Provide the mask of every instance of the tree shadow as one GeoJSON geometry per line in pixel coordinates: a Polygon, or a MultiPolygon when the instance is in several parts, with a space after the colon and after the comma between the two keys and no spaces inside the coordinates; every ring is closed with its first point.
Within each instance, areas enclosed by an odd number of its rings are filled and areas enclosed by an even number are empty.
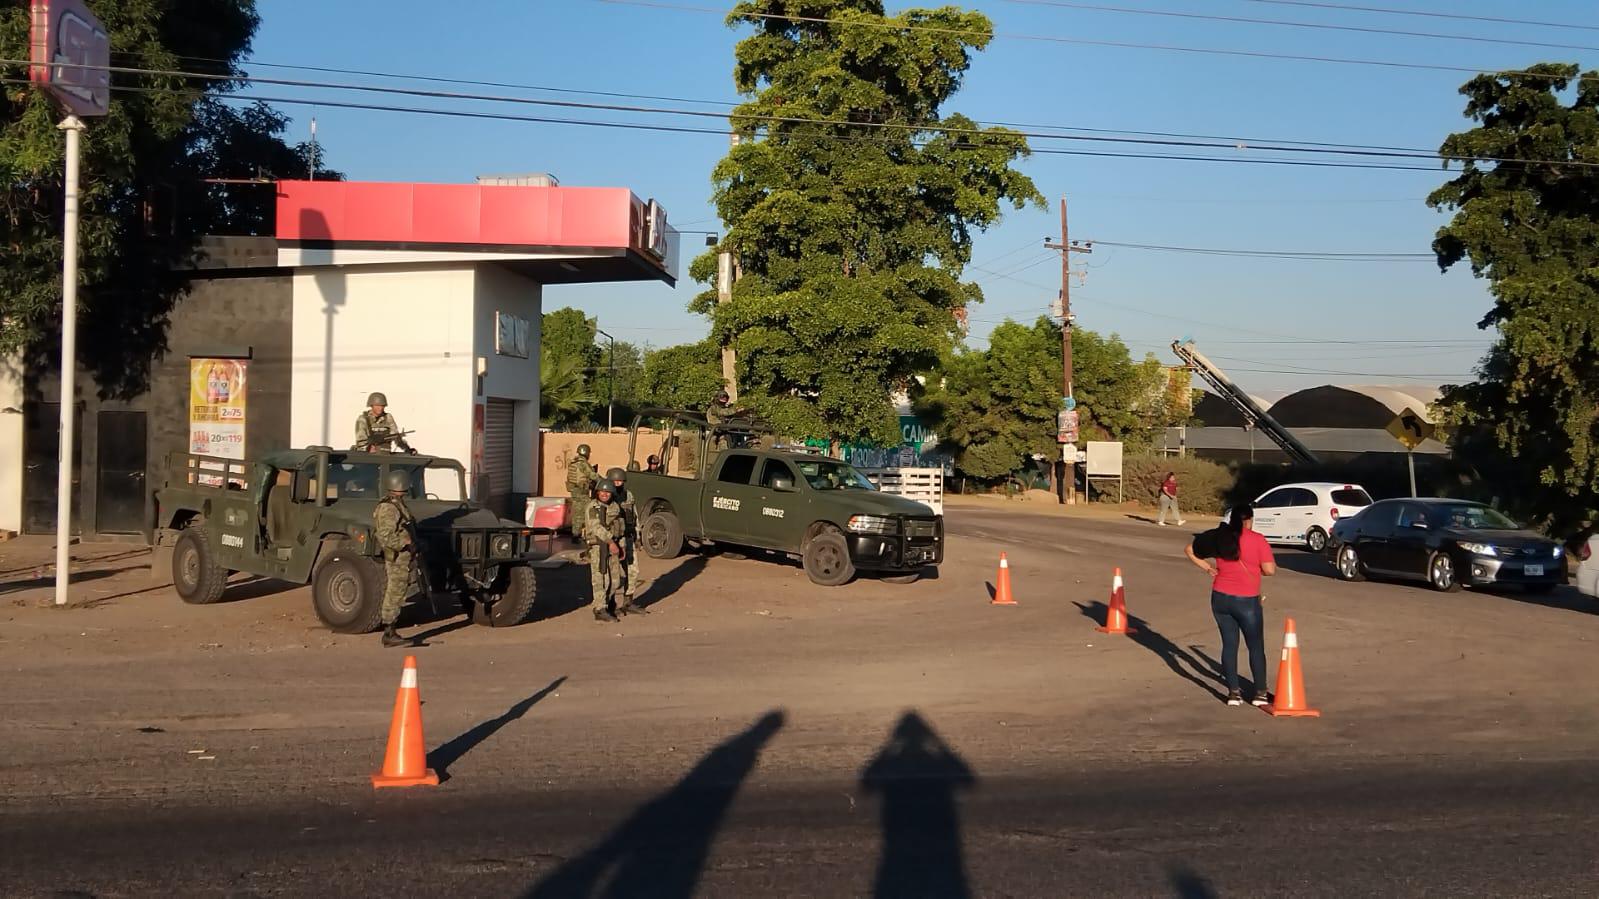
{"type": "Polygon", "coordinates": [[[489,738],[506,725],[521,718],[536,704],[559,688],[568,677],[563,675],[532,695],[518,702],[501,715],[478,724],[443,744],[427,754],[427,766],[437,771],[441,782],[449,778],[448,768],[469,752],[489,738]]]}
{"type": "Polygon", "coordinates": [[[1219,899],[1219,894],[1206,878],[1184,865],[1174,865],[1167,870],[1173,890],[1178,899],[1219,899]]]}
{"type": "Polygon", "coordinates": [[[738,790],[757,764],[761,751],[785,724],[785,713],[774,709],[749,727],[712,750],[670,790],[643,806],[600,843],[581,856],[568,860],[524,894],[529,899],[563,899],[604,895],[621,897],[644,896],[686,899],[694,894],[713,840],[738,790]]]}
{"type": "MultiPolygon", "coordinates": [[[[1205,665],[1186,650],[1178,646],[1150,626],[1147,620],[1134,616],[1128,613],[1129,640],[1157,655],[1172,672],[1209,693],[1219,701],[1225,701],[1224,684],[1212,668],[1205,665]]],[[[1075,602],[1084,616],[1101,623],[1105,621],[1108,609],[1105,603],[1096,601],[1088,603],[1075,602]]]]}
{"type": "Polygon", "coordinates": [[[704,556],[695,555],[684,558],[673,568],[646,584],[644,592],[635,599],[641,608],[649,608],[674,595],[684,586],[705,570],[708,561],[704,556]]]}
{"type": "Polygon", "coordinates": [[[973,771],[918,713],[909,711],[902,716],[888,740],[860,776],[863,790],[882,795],[881,821],[884,843],[873,892],[875,899],[941,897],[964,899],[971,895],[964,865],[956,789],[971,788],[978,780],[973,771]]]}

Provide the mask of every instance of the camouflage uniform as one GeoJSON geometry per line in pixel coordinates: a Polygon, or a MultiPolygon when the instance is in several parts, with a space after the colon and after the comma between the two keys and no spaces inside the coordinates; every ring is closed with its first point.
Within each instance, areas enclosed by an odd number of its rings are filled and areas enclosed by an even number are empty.
{"type": "MultiPolygon", "coordinates": [[[[613,503],[621,507],[624,526],[623,535],[618,541],[622,548],[625,558],[625,576],[623,594],[630,604],[637,594],[642,578],[638,562],[639,538],[639,520],[636,506],[630,494],[624,486],[614,486],[613,503]]],[[[608,480],[614,481],[610,475],[619,473],[614,470],[608,473],[608,480]]]]}
{"type": "MultiPolygon", "coordinates": [[[[370,409],[362,412],[358,418],[355,427],[356,438],[355,449],[367,450],[373,432],[386,432],[392,435],[400,433],[400,429],[394,416],[386,410],[381,416],[374,416],[370,409]]],[[[410,449],[402,437],[393,441],[395,445],[402,449],[410,449]]],[[[371,449],[376,452],[388,452],[388,445],[379,445],[371,449]]]]}
{"type": "Polygon", "coordinates": [[[589,505],[593,502],[592,489],[598,478],[597,471],[587,458],[581,455],[574,455],[567,468],[566,485],[571,500],[573,529],[576,534],[584,529],[589,505]]]}
{"type": "Polygon", "coordinates": [[[608,545],[613,542],[621,543],[625,539],[626,523],[622,506],[615,501],[605,502],[595,499],[586,506],[583,535],[588,551],[593,597],[592,607],[596,615],[608,611],[615,585],[614,558],[608,545]]]}
{"type": "Polygon", "coordinates": [[[373,523],[377,541],[383,552],[386,578],[381,615],[382,624],[386,627],[394,623],[409,592],[413,552],[406,550],[410,544],[414,520],[405,504],[403,496],[390,495],[376,505],[373,514],[373,523]]]}

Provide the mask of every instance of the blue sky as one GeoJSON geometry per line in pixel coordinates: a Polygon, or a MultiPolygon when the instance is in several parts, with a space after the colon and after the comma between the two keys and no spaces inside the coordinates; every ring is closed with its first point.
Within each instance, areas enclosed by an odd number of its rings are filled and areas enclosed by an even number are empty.
{"type": "MultiPolygon", "coordinates": [[[[1501,69],[1548,60],[1599,65],[1597,52],[1090,11],[1011,0],[975,0],[961,5],[988,13],[999,37],[975,59],[963,89],[946,108],[985,121],[1435,149],[1447,134],[1467,126],[1458,92],[1464,72],[1361,66],[1069,44],[1049,38],[1174,45],[1501,69]]],[[[1167,253],[1103,247],[1074,263],[1087,274],[1072,296],[1079,326],[1121,334],[1138,354],[1151,350],[1170,363],[1169,340],[1187,336],[1255,393],[1316,383],[1460,382],[1489,340],[1475,325],[1490,303],[1483,286],[1464,270],[1441,275],[1430,261],[1339,263],[1167,253]]],[[[1057,234],[1056,197],[1070,198],[1072,238],[1175,246],[1335,252],[1425,252],[1442,218],[1421,199],[1446,176],[1437,171],[1385,171],[1037,155],[1021,164],[1051,202],[1049,210],[1024,209],[978,238],[972,277],[983,285],[988,301],[971,311],[973,344],[1006,316],[1026,320],[1046,311],[1058,287],[1059,264],[1038,245],[1057,234]]],[[[662,0],[674,10],[585,0],[496,0],[444,5],[403,0],[261,0],[255,62],[332,67],[709,101],[736,101],[730,78],[733,45],[744,32],[725,28],[714,0],[662,0]]],[[[357,179],[468,182],[477,174],[549,171],[567,185],[621,185],[664,203],[678,228],[716,230],[708,172],[726,149],[725,137],[284,105],[301,140],[315,114],[327,163],[357,179]]],[[[1599,32],[1315,9],[1243,0],[1101,0],[1100,5],[1599,46],[1599,32]]],[[[697,339],[706,325],[684,308],[698,287],[685,279],[675,290],[661,285],[603,285],[550,288],[545,309],[578,305],[619,338],[661,346],[697,339]]],[[[1388,0],[1358,4],[1599,26],[1599,15],[1587,1],[1388,0]]],[[[714,120],[439,101],[263,85],[256,94],[600,119],[714,126],[714,120]]],[[[649,105],[644,101],[462,85],[457,91],[649,105]]],[[[398,83],[381,79],[254,68],[257,75],[350,83],[398,83]]],[[[658,106],[717,110],[715,103],[656,102],[658,106]]],[[[1034,141],[1035,147],[1085,148],[1076,142],[1034,141]]]]}

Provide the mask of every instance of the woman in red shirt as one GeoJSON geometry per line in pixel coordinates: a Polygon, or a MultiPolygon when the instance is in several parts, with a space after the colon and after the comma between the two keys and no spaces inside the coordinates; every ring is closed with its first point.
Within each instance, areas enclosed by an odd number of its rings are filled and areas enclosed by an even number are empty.
{"type": "Polygon", "coordinates": [[[1277,568],[1271,548],[1264,538],[1252,529],[1253,509],[1248,503],[1233,508],[1221,527],[1196,539],[1185,551],[1189,559],[1213,578],[1211,608],[1221,634],[1223,671],[1228,689],[1227,705],[1242,705],[1237,662],[1238,643],[1241,632],[1249,653],[1253,691],[1252,704],[1263,707],[1269,704],[1261,595],[1261,577],[1275,575],[1277,568]]]}

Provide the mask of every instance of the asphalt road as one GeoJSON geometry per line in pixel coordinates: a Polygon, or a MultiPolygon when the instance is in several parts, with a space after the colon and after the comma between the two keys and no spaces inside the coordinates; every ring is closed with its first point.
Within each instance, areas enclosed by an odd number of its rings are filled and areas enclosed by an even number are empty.
{"type": "Polygon", "coordinates": [[[439,789],[372,792],[365,777],[379,761],[401,654],[316,629],[303,590],[243,584],[240,601],[190,608],[125,572],[85,579],[76,608],[41,609],[48,586],[2,582],[0,728],[0,896],[43,895],[964,896],[1591,895],[1599,872],[1591,846],[1599,816],[1599,719],[1590,700],[1599,615],[1579,596],[1439,595],[1405,585],[1336,583],[1312,556],[1281,553],[1286,572],[1268,586],[1268,616],[1298,619],[1311,699],[1325,717],[1288,722],[1220,704],[1204,579],[1179,558],[1185,533],[1114,517],[1084,519],[953,508],[949,559],[937,579],[906,587],[867,581],[829,592],[778,562],[717,557],[651,565],[653,616],[604,627],[586,619],[579,581],[561,575],[540,584],[546,620],[505,632],[434,621],[419,656],[430,763],[447,777],[439,789]],[[1139,638],[1109,638],[1091,631],[1113,567],[1123,568],[1139,638]],[[986,598],[998,550],[1009,553],[1020,606],[994,609],[986,598]]]}

